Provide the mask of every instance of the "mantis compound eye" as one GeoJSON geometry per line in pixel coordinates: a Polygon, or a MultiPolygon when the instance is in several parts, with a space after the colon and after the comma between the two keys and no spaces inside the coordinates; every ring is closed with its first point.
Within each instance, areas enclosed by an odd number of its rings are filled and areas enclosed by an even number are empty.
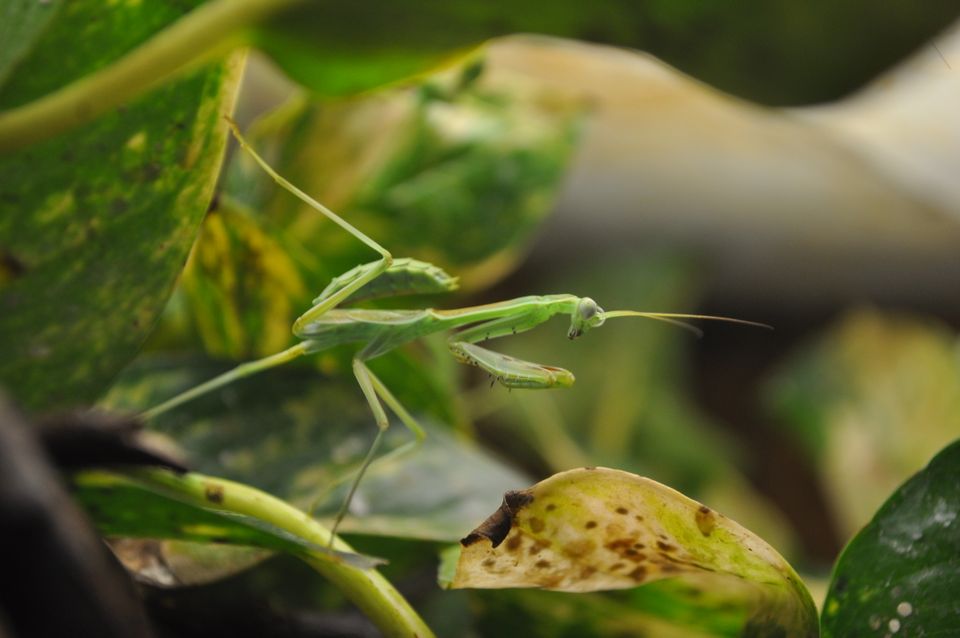
{"type": "Polygon", "coordinates": [[[568,338],[573,339],[577,338],[587,330],[602,325],[605,319],[603,311],[591,298],[582,298],[579,302],[572,318],[570,329],[568,332],[568,338]]]}
{"type": "Polygon", "coordinates": [[[583,298],[578,305],[577,312],[581,321],[587,322],[597,314],[599,308],[593,300],[589,298],[583,298]]]}
{"type": "Polygon", "coordinates": [[[578,312],[581,321],[584,325],[584,328],[591,328],[598,327],[604,323],[605,318],[603,309],[596,304],[596,302],[589,298],[583,298],[578,307],[578,312]]]}

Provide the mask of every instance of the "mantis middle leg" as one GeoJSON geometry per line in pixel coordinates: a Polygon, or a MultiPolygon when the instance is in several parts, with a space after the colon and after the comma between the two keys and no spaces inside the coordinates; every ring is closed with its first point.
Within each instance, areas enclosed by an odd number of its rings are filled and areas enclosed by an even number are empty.
{"type": "Polygon", "coordinates": [[[421,426],[366,364],[367,348],[353,360],[353,371],[360,387],[373,413],[378,432],[352,482],[345,498],[338,511],[331,530],[331,540],[335,535],[338,528],[348,510],[357,489],[366,472],[375,459],[378,448],[390,423],[382,404],[381,400],[395,413],[400,420],[414,435],[414,440],[390,452],[379,459],[379,462],[407,453],[424,440],[425,432],[421,426]]]}

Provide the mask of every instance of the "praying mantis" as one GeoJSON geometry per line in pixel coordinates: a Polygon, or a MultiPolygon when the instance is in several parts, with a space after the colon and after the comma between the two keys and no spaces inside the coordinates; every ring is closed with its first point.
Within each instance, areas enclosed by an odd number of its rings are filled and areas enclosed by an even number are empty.
{"type": "Polygon", "coordinates": [[[378,431],[352,482],[331,529],[332,540],[368,467],[373,461],[389,423],[384,403],[413,435],[414,440],[392,453],[400,453],[424,440],[425,431],[368,366],[367,362],[411,341],[439,332],[450,332],[447,343],[450,353],[460,362],[480,368],[508,388],[543,389],[572,386],[575,375],[563,368],[525,361],[481,347],[477,343],[530,330],[558,314],[571,317],[567,337],[572,340],[616,317],[642,317],[675,324],[700,334],[697,328],[683,321],[690,319],[715,320],[770,328],[764,324],[734,318],[695,314],[646,312],[628,310],[604,311],[593,299],[567,294],[528,296],[482,305],[446,310],[428,309],[396,310],[339,308],[344,301],[373,296],[452,291],[457,288],[457,280],[433,264],[409,258],[394,258],[387,249],[282,177],[250,146],[231,117],[225,119],[243,150],[279,185],[379,254],[379,259],[358,266],[334,278],[293,325],[293,333],[301,342],[273,355],[239,365],[142,413],[147,420],[239,379],[342,344],[361,344],[352,361],[353,373],[373,415],[378,431]]]}

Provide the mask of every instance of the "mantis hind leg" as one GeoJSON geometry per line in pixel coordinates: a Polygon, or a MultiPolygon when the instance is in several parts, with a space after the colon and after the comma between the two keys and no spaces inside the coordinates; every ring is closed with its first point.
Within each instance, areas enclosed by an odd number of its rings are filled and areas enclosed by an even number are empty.
{"type": "Polygon", "coordinates": [[[308,353],[310,342],[304,341],[281,352],[256,360],[241,364],[228,371],[177,395],[168,400],[145,411],[141,415],[142,419],[149,420],[171,409],[200,396],[227,385],[237,380],[286,363],[308,353]]]}
{"type": "Polygon", "coordinates": [[[351,234],[363,243],[381,255],[381,259],[365,265],[357,277],[342,287],[338,288],[325,297],[317,298],[314,306],[298,318],[294,324],[293,333],[300,336],[304,325],[316,319],[329,310],[337,306],[348,297],[387,270],[393,262],[393,257],[385,248],[348,222],[281,176],[253,149],[240,132],[233,120],[228,117],[226,119],[235,137],[240,145],[269,176],[280,186],[351,234]]]}
{"type": "Polygon", "coordinates": [[[381,462],[407,453],[420,444],[426,436],[422,427],[402,405],[377,376],[368,368],[363,359],[358,357],[352,362],[355,376],[374,416],[378,429],[377,434],[354,477],[347,494],[338,511],[331,530],[331,543],[339,526],[346,514],[362,479],[374,461],[381,462]],[[385,433],[389,426],[389,420],[383,407],[381,400],[395,413],[400,420],[414,435],[415,439],[377,459],[376,455],[385,433]]]}

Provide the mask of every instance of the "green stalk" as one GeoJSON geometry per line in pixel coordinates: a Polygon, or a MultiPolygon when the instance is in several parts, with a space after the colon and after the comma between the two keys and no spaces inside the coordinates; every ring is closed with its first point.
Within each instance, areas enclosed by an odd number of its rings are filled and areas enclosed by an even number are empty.
{"type": "Polygon", "coordinates": [[[231,49],[244,44],[245,29],[261,21],[264,17],[294,4],[300,0],[214,0],[194,10],[112,64],[24,105],[0,113],[0,153],[12,151],[57,135],[94,119],[100,115],[140,95],[193,64],[200,64],[225,54],[231,49]]]}
{"type": "MultiPolygon", "coordinates": [[[[188,500],[197,506],[245,515],[261,520],[321,547],[331,546],[335,551],[354,552],[352,548],[338,537],[331,538],[330,531],[305,513],[282,500],[246,485],[223,479],[192,473],[177,475],[158,469],[133,470],[126,476],[151,486],[167,487],[176,492],[178,500],[188,500]]],[[[301,558],[334,585],[350,600],[389,638],[433,638],[434,634],[398,591],[375,569],[364,570],[347,565],[324,553],[305,551],[301,558]]]]}

